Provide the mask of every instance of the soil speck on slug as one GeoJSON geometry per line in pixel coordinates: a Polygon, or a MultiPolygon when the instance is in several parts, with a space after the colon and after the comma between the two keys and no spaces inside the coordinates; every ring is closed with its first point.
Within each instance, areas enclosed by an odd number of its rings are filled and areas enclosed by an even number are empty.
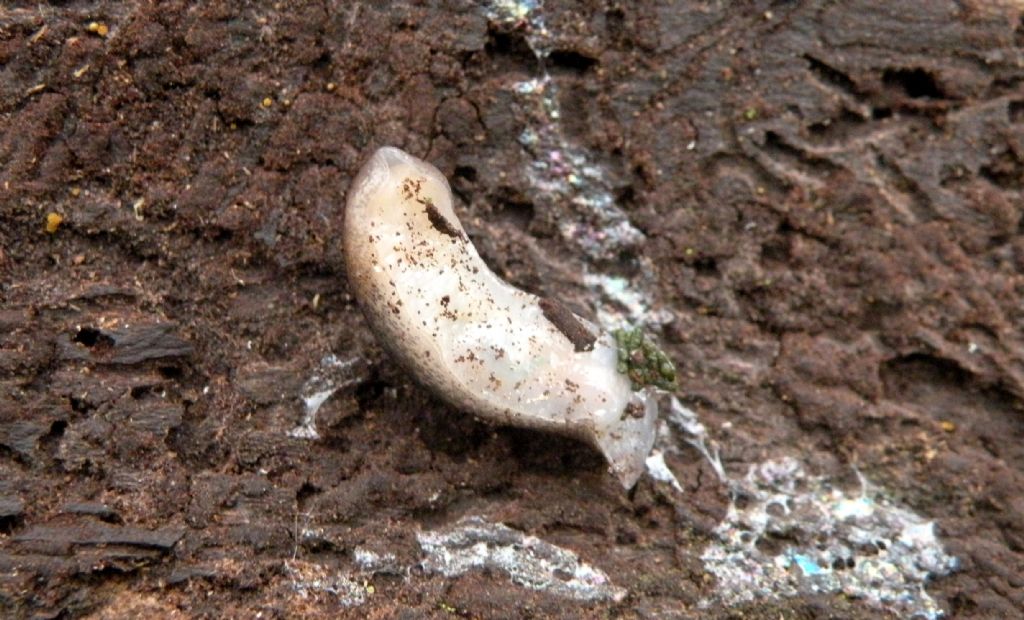
{"type": "Polygon", "coordinates": [[[462,239],[462,232],[448,221],[429,200],[417,200],[425,205],[425,209],[429,220],[432,226],[444,235],[458,239],[462,239]]]}
{"type": "Polygon", "coordinates": [[[584,352],[593,350],[596,337],[575,317],[573,313],[560,303],[549,298],[542,298],[539,302],[544,317],[562,333],[574,346],[575,352],[584,352]]]}
{"type": "Polygon", "coordinates": [[[422,183],[423,179],[412,179],[406,178],[402,184],[402,189],[403,197],[408,200],[414,200],[419,204],[424,205],[427,216],[432,226],[444,235],[457,239],[463,239],[463,233],[442,215],[430,198],[421,197],[422,183]]]}

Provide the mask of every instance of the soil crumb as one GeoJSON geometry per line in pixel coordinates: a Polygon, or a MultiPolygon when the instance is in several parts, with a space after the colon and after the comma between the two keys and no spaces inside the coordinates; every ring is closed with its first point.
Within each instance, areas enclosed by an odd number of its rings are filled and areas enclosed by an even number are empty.
{"type": "Polygon", "coordinates": [[[573,313],[560,303],[548,298],[541,298],[539,304],[545,317],[573,344],[576,352],[584,352],[593,350],[593,346],[596,338],[576,317],[573,313]]]}
{"type": "Polygon", "coordinates": [[[442,215],[434,204],[428,201],[424,201],[426,212],[429,220],[433,227],[444,235],[458,239],[463,239],[462,232],[450,222],[442,215]]]}

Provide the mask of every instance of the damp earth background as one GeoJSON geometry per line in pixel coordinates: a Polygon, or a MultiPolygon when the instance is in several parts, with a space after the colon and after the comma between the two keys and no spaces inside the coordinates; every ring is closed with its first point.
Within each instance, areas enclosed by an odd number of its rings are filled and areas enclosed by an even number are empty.
{"type": "MultiPolygon", "coordinates": [[[[1014,618],[1024,606],[1024,6],[1013,0],[950,2],[440,2],[123,3],[11,3],[0,9],[0,615],[7,617],[366,617],[879,618],[887,612],[842,594],[808,593],[716,606],[716,580],[701,560],[729,506],[729,494],[708,460],[682,440],[663,457],[683,491],[647,475],[626,494],[593,450],[565,438],[487,425],[441,404],[394,365],[374,339],[348,291],[339,236],[347,184],[374,148],[390,143],[433,162],[451,179],[461,221],[486,262],[505,279],[596,321],[634,320],[648,325],[679,369],[679,399],[698,415],[734,479],[760,463],[790,458],[853,496],[863,476],[890,501],[927,518],[958,569],[927,584],[928,594],[953,618],[1014,618]],[[482,525],[531,562],[560,566],[558,587],[533,589],[512,583],[507,563],[489,560],[450,575],[423,558],[425,545],[443,544],[456,524],[482,525]],[[608,595],[585,601],[563,593],[595,583],[608,595]]],[[[766,538],[766,551],[791,541],[766,538]]]]}

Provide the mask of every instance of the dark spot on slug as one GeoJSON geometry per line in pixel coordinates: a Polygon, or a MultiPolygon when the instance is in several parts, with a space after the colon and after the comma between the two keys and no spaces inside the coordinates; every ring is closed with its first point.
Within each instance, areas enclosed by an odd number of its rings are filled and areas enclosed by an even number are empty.
{"type": "Polygon", "coordinates": [[[443,234],[456,239],[462,239],[463,235],[461,231],[450,222],[442,215],[434,204],[428,200],[424,201],[426,213],[431,224],[434,228],[443,234]]]}
{"type": "Polygon", "coordinates": [[[635,402],[629,402],[624,410],[624,414],[629,416],[635,418],[641,419],[645,417],[645,411],[643,407],[639,404],[635,402]]]}
{"type": "Polygon", "coordinates": [[[592,351],[596,338],[577,318],[573,313],[560,303],[548,298],[543,298],[538,302],[545,318],[572,343],[576,352],[592,351]]]}

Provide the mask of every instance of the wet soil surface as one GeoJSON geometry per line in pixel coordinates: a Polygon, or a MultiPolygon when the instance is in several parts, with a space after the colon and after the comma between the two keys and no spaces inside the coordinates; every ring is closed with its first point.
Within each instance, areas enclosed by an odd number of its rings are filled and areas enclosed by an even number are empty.
{"type": "Polygon", "coordinates": [[[1024,29],[1020,3],[1008,1],[545,2],[542,21],[494,17],[515,3],[223,2],[8,2],[0,11],[0,610],[3,617],[374,617],[875,618],[884,612],[842,595],[798,596],[698,610],[717,585],[699,560],[730,500],[707,461],[687,446],[665,456],[684,492],[647,478],[625,493],[594,451],[569,439],[488,425],[438,402],[391,363],[349,296],[339,236],[348,182],[376,146],[395,144],[436,164],[452,181],[458,214],[486,261],[509,281],[594,319],[602,292],[587,286],[584,269],[637,281],[664,320],[653,332],[679,367],[680,397],[704,420],[730,474],[779,455],[796,456],[818,475],[849,481],[856,469],[902,505],[935,521],[939,539],[961,567],[926,587],[952,618],[1013,618],[1024,608],[1024,29]],[[573,551],[628,592],[623,600],[581,602],[513,585],[502,571],[480,570],[449,578],[423,570],[416,533],[448,525],[478,515],[573,551]],[[642,236],[603,256],[586,256],[559,223],[589,215],[527,173],[546,156],[523,133],[536,124],[515,86],[546,77],[557,96],[559,136],[602,170],[603,186],[642,236]],[[342,387],[319,409],[316,440],[288,435],[302,420],[302,388],[330,354],[346,362],[342,387]],[[357,579],[365,601],[351,606],[336,589],[304,590],[297,575],[356,574],[356,549],[393,557],[394,570],[376,570],[357,579]]]}

